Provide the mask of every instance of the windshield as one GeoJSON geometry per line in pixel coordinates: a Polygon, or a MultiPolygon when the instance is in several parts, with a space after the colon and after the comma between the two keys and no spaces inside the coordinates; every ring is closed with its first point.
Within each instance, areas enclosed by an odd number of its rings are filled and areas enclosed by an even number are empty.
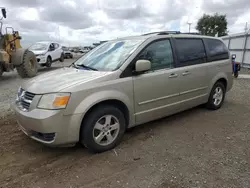
{"type": "Polygon", "coordinates": [[[47,50],[48,44],[41,43],[37,43],[35,44],[34,44],[28,49],[33,50],[47,50]]]}
{"type": "Polygon", "coordinates": [[[69,48],[65,47],[62,47],[62,50],[65,51],[69,51],[69,48]]]}
{"type": "Polygon", "coordinates": [[[107,42],[99,46],[92,50],[74,63],[75,66],[84,67],[88,67],[101,71],[111,71],[117,69],[134,51],[143,41],[144,40],[133,40],[129,39],[131,40],[127,40],[113,41],[107,42]]]}

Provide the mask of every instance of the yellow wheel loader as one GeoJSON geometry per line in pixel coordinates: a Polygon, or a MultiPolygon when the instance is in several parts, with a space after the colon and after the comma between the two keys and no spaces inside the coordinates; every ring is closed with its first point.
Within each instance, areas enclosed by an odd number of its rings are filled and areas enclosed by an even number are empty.
{"type": "Polygon", "coordinates": [[[3,24],[1,21],[4,18],[6,18],[6,12],[5,8],[1,8],[2,16],[0,19],[0,77],[4,72],[8,72],[13,71],[16,67],[16,69],[18,73],[22,78],[26,78],[33,77],[37,74],[38,68],[38,66],[35,54],[27,49],[23,49],[20,44],[21,37],[19,35],[18,31],[13,31],[15,30],[11,27],[6,27],[5,30],[5,34],[3,34],[2,29],[3,24]]]}

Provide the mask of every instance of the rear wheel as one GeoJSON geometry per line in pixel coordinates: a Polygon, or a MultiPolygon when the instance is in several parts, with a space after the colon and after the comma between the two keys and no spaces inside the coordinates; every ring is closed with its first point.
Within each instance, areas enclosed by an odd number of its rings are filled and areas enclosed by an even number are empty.
{"type": "Polygon", "coordinates": [[[26,50],[23,56],[23,59],[20,65],[16,66],[17,71],[19,75],[23,78],[32,77],[36,76],[38,69],[38,65],[36,59],[36,58],[33,52],[26,50]]]}
{"type": "Polygon", "coordinates": [[[221,82],[217,82],[213,87],[210,94],[209,99],[206,105],[207,108],[210,109],[215,110],[219,109],[222,105],[224,101],[226,90],[225,85],[221,82]]]}
{"type": "Polygon", "coordinates": [[[113,148],[118,144],[119,144],[125,131],[126,127],[125,119],[123,113],[117,108],[113,106],[108,106],[104,105],[106,106],[100,106],[93,110],[86,118],[83,122],[81,132],[81,137],[80,142],[86,146],[89,150],[95,153],[103,152],[109,150],[113,148]]]}
{"type": "Polygon", "coordinates": [[[46,67],[49,67],[47,68],[51,67],[52,63],[52,60],[50,56],[48,57],[47,58],[46,63],[46,67]]]}

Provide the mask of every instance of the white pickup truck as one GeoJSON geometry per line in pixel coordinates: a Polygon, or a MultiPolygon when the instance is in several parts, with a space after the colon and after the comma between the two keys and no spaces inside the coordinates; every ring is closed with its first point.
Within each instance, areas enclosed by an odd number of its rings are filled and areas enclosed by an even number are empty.
{"type": "Polygon", "coordinates": [[[53,42],[41,41],[43,42],[39,42],[35,43],[29,47],[29,50],[35,53],[37,60],[38,64],[39,64],[42,66],[51,67],[52,63],[58,61],[63,62],[64,60],[64,56],[63,52],[62,47],[59,43],[53,42]]]}

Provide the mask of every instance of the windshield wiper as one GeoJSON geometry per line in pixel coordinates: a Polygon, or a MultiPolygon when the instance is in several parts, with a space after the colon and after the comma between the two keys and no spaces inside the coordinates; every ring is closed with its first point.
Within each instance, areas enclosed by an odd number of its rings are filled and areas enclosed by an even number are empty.
{"type": "Polygon", "coordinates": [[[84,65],[85,64],[80,64],[76,65],[75,63],[72,63],[73,67],[76,68],[82,67],[83,68],[90,70],[98,71],[98,69],[88,66],[84,65]]]}

